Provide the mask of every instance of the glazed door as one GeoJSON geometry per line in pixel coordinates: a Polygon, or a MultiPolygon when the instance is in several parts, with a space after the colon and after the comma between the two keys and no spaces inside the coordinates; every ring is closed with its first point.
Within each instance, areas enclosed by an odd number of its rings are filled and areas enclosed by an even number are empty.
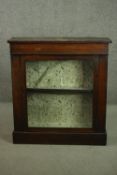
{"type": "Polygon", "coordinates": [[[47,56],[42,56],[32,57],[28,56],[30,57],[25,57],[26,87],[27,114],[28,123],[27,123],[29,128],[94,128],[94,114],[93,109],[94,99],[93,94],[94,96],[94,79],[96,63],[95,58],[91,57],[87,59],[84,57],[74,57],[52,56],[51,57],[47,56]]]}

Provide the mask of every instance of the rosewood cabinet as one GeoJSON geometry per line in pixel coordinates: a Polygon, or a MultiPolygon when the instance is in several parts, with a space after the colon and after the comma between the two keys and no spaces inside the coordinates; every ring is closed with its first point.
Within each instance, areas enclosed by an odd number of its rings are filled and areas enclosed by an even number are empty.
{"type": "Polygon", "coordinates": [[[13,143],[29,143],[52,144],[77,144],[100,145],[105,145],[107,136],[106,131],[106,102],[107,80],[108,45],[111,41],[107,38],[13,38],[9,40],[11,55],[12,77],[13,99],[14,120],[13,143]]]}

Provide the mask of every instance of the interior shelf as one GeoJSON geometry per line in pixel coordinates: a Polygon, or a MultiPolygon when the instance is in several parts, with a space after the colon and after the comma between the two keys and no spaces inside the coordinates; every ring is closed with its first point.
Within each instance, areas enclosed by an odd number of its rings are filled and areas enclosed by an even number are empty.
{"type": "Polygon", "coordinates": [[[68,93],[93,93],[93,89],[89,88],[27,88],[25,89],[29,92],[40,93],[65,93],[63,94],[68,93]]]}

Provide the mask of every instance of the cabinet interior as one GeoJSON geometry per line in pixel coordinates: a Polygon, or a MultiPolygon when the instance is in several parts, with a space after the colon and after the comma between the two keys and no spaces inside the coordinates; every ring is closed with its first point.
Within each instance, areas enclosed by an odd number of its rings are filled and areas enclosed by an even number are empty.
{"type": "Polygon", "coordinates": [[[26,62],[26,77],[27,99],[27,103],[28,125],[30,127],[52,127],[75,128],[92,128],[92,119],[93,87],[93,61],[81,60],[63,60],[61,61],[57,60],[55,61],[35,61],[31,62],[31,61],[26,62]]]}

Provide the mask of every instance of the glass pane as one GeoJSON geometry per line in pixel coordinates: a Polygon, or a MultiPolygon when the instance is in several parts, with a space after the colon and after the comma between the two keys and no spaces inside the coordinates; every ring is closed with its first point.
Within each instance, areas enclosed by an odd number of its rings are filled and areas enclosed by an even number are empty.
{"type": "Polygon", "coordinates": [[[83,94],[49,94],[29,92],[27,95],[28,115],[28,123],[29,127],[64,127],[68,128],[66,127],[74,128],[72,127],[83,128],[81,127],[91,128],[92,126],[92,96],[91,92],[90,94],[85,93],[83,94]]]}
{"type": "Polygon", "coordinates": [[[79,60],[68,60],[64,61],[45,61],[27,62],[26,65],[26,84],[28,88],[92,88],[93,86],[93,62],[88,60],[89,61],[79,60]]]}

